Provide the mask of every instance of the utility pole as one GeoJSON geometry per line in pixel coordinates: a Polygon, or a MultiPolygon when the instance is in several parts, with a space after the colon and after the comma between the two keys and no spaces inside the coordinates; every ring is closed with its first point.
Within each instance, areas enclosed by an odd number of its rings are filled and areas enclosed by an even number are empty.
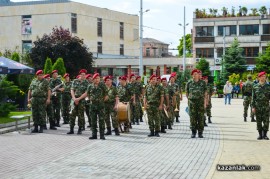
{"type": "Polygon", "coordinates": [[[183,27],[184,31],[184,35],[183,44],[184,42],[183,47],[183,71],[185,71],[186,67],[186,42],[185,31],[186,27],[185,18],[185,5],[184,7],[184,23],[183,27]]]}
{"type": "Polygon", "coordinates": [[[223,30],[223,51],[222,64],[221,74],[223,75],[224,71],[224,64],[225,50],[225,40],[226,32],[226,28],[224,25],[223,30]]]}
{"type": "Polygon", "coordinates": [[[139,72],[140,76],[143,76],[143,0],[140,0],[140,49],[139,64],[139,72]]]}

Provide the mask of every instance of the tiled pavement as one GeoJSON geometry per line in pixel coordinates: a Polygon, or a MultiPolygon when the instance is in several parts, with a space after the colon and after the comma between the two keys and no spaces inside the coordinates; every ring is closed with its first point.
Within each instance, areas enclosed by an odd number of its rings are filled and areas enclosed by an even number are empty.
{"type": "Polygon", "coordinates": [[[219,150],[221,137],[219,129],[216,124],[211,124],[205,130],[203,139],[198,138],[194,139],[190,139],[189,119],[184,110],[186,106],[186,100],[181,106],[181,122],[174,125],[172,130],[167,130],[167,134],[161,134],[160,138],[154,137],[150,138],[146,135],[150,132],[144,122],[139,125],[135,125],[129,134],[121,134],[121,136],[108,136],[105,141],[99,140],[91,141],[87,138],[91,135],[89,129],[85,130],[82,135],[65,135],[69,128],[69,125],[64,125],[56,131],[46,131],[42,134],[34,134],[28,135],[8,133],[0,136],[0,178],[29,178],[33,179],[64,178],[162,178],[204,178],[207,176],[219,150]]]}

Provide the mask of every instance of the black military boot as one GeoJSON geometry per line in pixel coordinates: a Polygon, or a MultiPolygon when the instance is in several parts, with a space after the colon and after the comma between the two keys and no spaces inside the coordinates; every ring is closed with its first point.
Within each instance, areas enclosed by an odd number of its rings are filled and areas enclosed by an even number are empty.
{"type": "Polygon", "coordinates": [[[139,125],[139,119],[136,119],[136,124],[139,125]]]}
{"type": "Polygon", "coordinates": [[[57,129],[52,122],[51,124],[50,122],[50,130],[57,130],[57,129]]]}
{"type": "Polygon", "coordinates": [[[43,133],[43,125],[41,125],[40,128],[41,129],[37,132],[42,133],[43,133]]]}
{"type": "Polygon", "coordinates": [[[206,116],[204,116],[204,126],[207,127],[209,126],[206,124],[206,116]]]}
{"type": "Polygon", "coordinates": [[[154,131],[155,130],[151,130],[149,135],[147,136],[150,137],[155,136],[154,131]]]}
{"type": "Polygon", "coordinates": [[[196,136],[196,130],[192,130],[192,133],[191,138],[195,138],[196,136]]]}
{"type": "Polygon", "coordinates": [[[70,127],[70,131],[66,134],[74,134],[74,127],[70,127]]]}
{"type": "Polygon", "coordinates": [[[60,124],[58,120],[57,123],[55,125],[56,127],[60,127],[60,124]]]}
{"type": "Polygon", "coordinates": [[[259,135],[257,138],[257,140],[262,140],[263,138],[263,136],[262,131],[258,131],[259,135]]]}
{"type": "Polygon", "coordinates": [[[164,129],[168,129],[166,124],[164,127],[164,129]]]}
{"type": "Polygon", "coordinates": [[[132,128],[132,124],[130,122],[129,127],[131,130],[132,128]]]}
{"type": "Polygon", "coordinates": [[[247,122],[246,117],[244,117],[244,122],[247,122]]]}
{"type": "Polygon", "coordinates": [[[92,137],[89,137],[90,140],[97,139],[97,134],[92,133],[92,137]]]}
{"type": "Polygon", "coordinates": [[[155,131],[155,135],[156,137],[160,137],[159,132],[160,131],[155,131]]]}
{"type": "Polygon", "coordinates": [[[106,131],[105,135],[112,135],[111,128],[109,127],[107,127],[107,133],[106,131]]]}
{"type": "Polygon", "coordinates": [[[168,124],[168,129],[172,130],[172,128],[171,124],[168,124]]]}
{"type": "Polygon", "coordinates": [[[82,134],[82,127],[79,127],[78,131],[77,132],[78,135],[82,134]]]}
{"type": "Polygon", "coordinates": [[[179,117],[176,117],[176,122],[179,123],[179,117]]]}
{"type": "Polygon", "coordinates": [[[209,115],[208,119],[208,123],[212,123],[211,118],[209,115]]]}
{"type": "Polygon", "coordinates": [[[267,131],[263,131],[265,132],[262,134],[264,134],[263,137],[265,140],[269,140],[269,138],[267,136],[267,131]]]}
{"type": "Polygon", "coordinates": [[[34,128],[34,130],[32,130],[32,133],[38,133],[38,125],[35,125],[34,128]]]}
{"type": "Polygon", "coordinates": [[[116,128],[113,130],[115,131],[115,135],[119,136],[120,135],[119,130],[120,129],[116,128]]]}
{"type": "Polygon", "coordinates": [[[142,115],[140,118],[140,122],[143,122],[142,115]]]}
{"type": "Polygon", "coordinates": [[[161,133],[166,133],[165,128],[164,126],[161,126],[161,133]]]}
{"type": "Polygon", "coordinates": [[[256,121],[253,116],[251,119],[251,122],[256,122],[256,121]]]}
{"type": "Polygon", "coordinates": [[[198,136],[199,138],[203,138],[203,132],[198,132],[198,136]]]}
{"type": "Polygon", "coordinates": [[[101,140],[105,140],[105,136],[104,133],[100,133],[100,138],[101,140]]]}

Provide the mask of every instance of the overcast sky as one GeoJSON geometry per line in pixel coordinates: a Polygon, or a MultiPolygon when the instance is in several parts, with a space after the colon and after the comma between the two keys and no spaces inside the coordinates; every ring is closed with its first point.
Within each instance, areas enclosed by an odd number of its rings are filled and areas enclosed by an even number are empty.
{"type": "MultiPolygon", "coordinates": [[[[144,37],[154,38],[164,42],[170,44],[170,48],[176,48],[179,44],[179,40],[183,35],[183,27],[178,26],[179,22],[183,24],[184,19],[184,15],[183,10],[185,5],[186,9],[186,23],[190,23],[186,28],[186,34],[191,32],[192,24],[193,13],[196,8],[200,9],[204,8],[208,11],[209,8],[214,8],[218,9],[220,14],[223,6],[227,7],[230,10],[233,5],[238,13],[239,6],[246,6],[249,10],[249,14],[251,8],[259,8],[262,6],[266,6],[269,10],[270,6],[270,0],[143,0],[143,10],[150,9],[150,11],[144,14],[144,21],[143,25],[148,27],[144,27],[144,37]]],[[[127,13],[132,14],[139,14],[140,6],[140,0],[73,0],[73,1],[109,9],[127,13]]],[[[15,2],[22,1],[26,1],[24,0],[10,0],[15,2]]],[[[172,53],[176,54],[177,50],[172,53]]]]}

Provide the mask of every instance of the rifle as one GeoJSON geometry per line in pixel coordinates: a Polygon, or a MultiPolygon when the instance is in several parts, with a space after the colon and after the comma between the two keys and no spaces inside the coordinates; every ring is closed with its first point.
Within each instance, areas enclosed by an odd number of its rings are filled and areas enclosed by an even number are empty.
{"type": "Polygon", "coordinates": [[[63,81],[62,83],[56,86],[52,89],[52,96],[55,96],[56,98],[57,94],[57,90],[63,85],[63,81]]]}

